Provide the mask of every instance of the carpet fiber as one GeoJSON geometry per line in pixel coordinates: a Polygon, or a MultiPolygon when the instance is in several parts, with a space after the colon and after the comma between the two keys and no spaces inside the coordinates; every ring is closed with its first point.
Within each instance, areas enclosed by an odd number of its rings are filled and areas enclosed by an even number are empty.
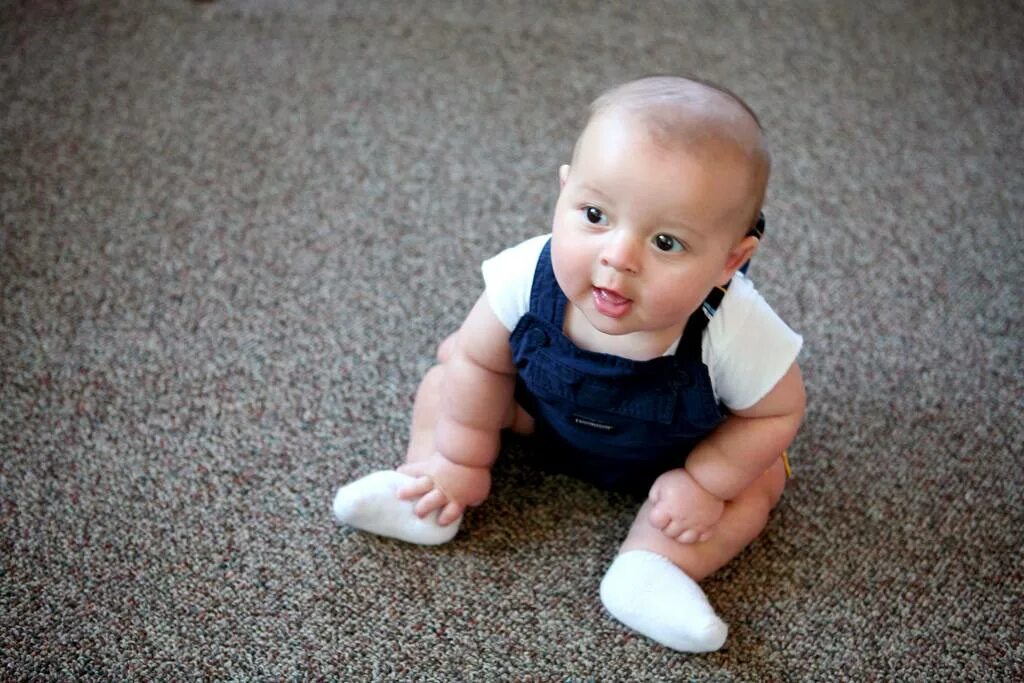
{"type": "Polygon", "coordinates": [[[1021,680],[1024,676],[1024,433],[1024,252],[1020,217],[1024,214],[1024,9],[1019,2],[860,2],[499,3],[226,1],[209,2],[0,2],[0,679],[13,680],[337,679],[342,680],[1021,680]],[[549,227],[558,179],[591,98],[612,84],[651,72],[692,72],[731,86],[761,114],[774,154],[766,241],[751,270],[758,287],[807,342],[801,360],[809,390],[809,414],[791,453],[796,474],[763,536],[704,586],[731,630],[726,649],[704,657],[676,654],[632,634],[604,614],[596,589],[639,503],[534,469],[529,441],[509,440],[497,467],[492,499],[471,513],[453,544],[428,550],[337,528],[328,509],[336,485],[401,460],[413,392],[440,339],[457,326],[480,291],[479,261],[549,227]]]}

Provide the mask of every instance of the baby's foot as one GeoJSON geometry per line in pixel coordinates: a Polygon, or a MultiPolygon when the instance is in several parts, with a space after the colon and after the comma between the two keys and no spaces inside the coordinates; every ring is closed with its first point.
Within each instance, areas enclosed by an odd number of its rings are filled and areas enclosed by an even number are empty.
{"type": "Polygon", "coordinates": [[[668,647],[685,652],[706,652],[718,650],[726,639],[728,627],[715,613],[698,584],[666,558],[653,552],[637,550],[620,554],[612,564],[601,583],[600,592],[602,603],[613,616],[628,627],[668,647]]]}
{"type": "Polygon", "coordinates": [[[413,477],[390,470],[373,473],[339,488],[333,502],[333,513],[338,522],[372,533],[422,545],[437,545],[451,540],[457,532],[461,522],[461,517],[452,524],[445,526],[437,525],[437,512],[420,519],[414,512],[415,500],[410,501],[400,500],[395,492],[398,488],[414,481],[413,477]]]}

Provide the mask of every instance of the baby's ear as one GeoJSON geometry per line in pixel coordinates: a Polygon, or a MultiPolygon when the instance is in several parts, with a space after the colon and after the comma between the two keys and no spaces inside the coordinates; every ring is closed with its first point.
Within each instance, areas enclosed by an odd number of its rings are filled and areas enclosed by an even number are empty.
{"type": "Polygon", "coordinates": [[[560,165],[559,172],[560,188],[563,188],[567,181],[570,169],[570,166],[567,164],[560,165]]]}
{"type": "Polygon", "coordinates": [[[732,278],[736,271],[752,258],[760,242],[758,238],[752,235],[747,235],[730,250],[719,284],[721,287],[732,278]]]}

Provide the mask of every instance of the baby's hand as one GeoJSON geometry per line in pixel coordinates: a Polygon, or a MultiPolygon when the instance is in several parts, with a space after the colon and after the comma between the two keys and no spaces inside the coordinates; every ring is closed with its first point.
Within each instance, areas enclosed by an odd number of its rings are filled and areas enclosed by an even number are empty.
{"type": "Polygon", "coordinates": [[[651,489],[649,496],[652,505],[648,517],[651,524],[668,536],[682,543],[702,542],[711,538],[713,526],[719,521],[724,509],[724,502],[706,491],[693,479],[684,468],[669,470],[657,479],[651,489]]]}
{"type": "Polygon", "coordinates": [[[453,523],[462,515],[467,505],[479,505],[488,495],[491,483],[490,468],[470,467],[453,463],[438,452],[425,460],[406,464],[398,468],[399,472],[416,478],[414,482],[398,490],[398,498],[405,500],[419,499],[413,510],[421,518],[439,509],[438,524],[444,526],[453,523]]]}

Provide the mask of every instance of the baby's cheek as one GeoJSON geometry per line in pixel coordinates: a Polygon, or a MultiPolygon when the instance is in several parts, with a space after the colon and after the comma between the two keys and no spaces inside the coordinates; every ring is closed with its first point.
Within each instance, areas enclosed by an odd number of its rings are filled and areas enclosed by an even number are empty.
{"type": "Polygon", "coordinates": [[[565,294],[571,298],[579,294],[581,287],[589,287],[589,270],[585,266],[585,261],[577,255],[560,250],[556,252],[553,248],[552,253],[552,266],[557,282],[565,294]]]}

